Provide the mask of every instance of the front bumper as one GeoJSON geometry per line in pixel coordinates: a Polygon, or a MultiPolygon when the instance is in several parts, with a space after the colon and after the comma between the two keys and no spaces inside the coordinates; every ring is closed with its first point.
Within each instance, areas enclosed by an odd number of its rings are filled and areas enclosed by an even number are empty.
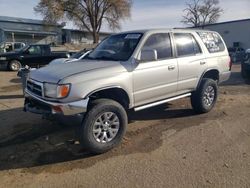
{"type": "Polygon", "coordinates": [[[38,114],[54,114],[73,115],[83,113],[87,111],[87,108],[89,100],[88,98],[86,99],[81,100],[73,102],[68,103],[64,103],[52,102],[44,100],[38,97],[26,90],[25,91],[25,98],[24,111],[27,111],[38,114]]]}
{"type": "Polygon", "coordinates": [[[225,81],[229,80],[229,79],[231,75],[231,71],[226,71],[228,72],[224,72],[220,74],[219,79],[219,83],[225,82],[225,81]]]}

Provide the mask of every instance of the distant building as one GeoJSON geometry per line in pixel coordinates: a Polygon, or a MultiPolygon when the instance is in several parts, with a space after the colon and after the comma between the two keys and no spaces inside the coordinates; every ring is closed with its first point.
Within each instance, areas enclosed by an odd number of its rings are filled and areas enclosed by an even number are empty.
{"type": "Polygon", "coordinates": [[[9,17],[4,16],[0,16],[0,42],[15,42],[36,43],[46,43],[61,42],[62,29],[64,25],[50,25],[46,24],[46,26],[43,21],[39,20],[28,19],[9,17]]]}
{"type": "Polygon", "coordinates": [[[239,20],[224,22],[212,24],[209,24],[202,27],[202,28],[215,31],[219,33],[223,38],[225,41],[227,45],[227,47],[240,47],[246,49],[250,48],[250,19],[241,19],[243,20],[239,20]]]}
{"type": "MultiPolygon", "coordinates": [[[[0,43],[5,42],[23,42],[29,44],[29,43],[52,44],[72,43],[76,44],[81,43],[92,43],[93,39],[91,33],[84,31],[75,30],[67,29],[63,29],[66,24],[46,24],[41,20],[28,19],[4,16],[0,16],[0,43]]],[[[100,32],[100,40],[111,34],[109,33],[104,33],[100,32]]]]}
{"type": "MultiPolygon", "coordinates": [[[[62,42],[65,43],[71,43],[75,44],[84,43],[93,43],[93,38],[91,33],[87,31],[83,31],[72,29],[62,29],[62,42]]],[[[100,32],[99,35],[99,40],[102,40],[111,34],[112,33],[104,32],[100,32]]]]}

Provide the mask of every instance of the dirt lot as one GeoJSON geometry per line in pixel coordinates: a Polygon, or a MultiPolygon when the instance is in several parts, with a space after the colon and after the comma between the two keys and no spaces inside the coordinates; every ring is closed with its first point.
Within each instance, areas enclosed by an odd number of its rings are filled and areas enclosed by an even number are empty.
{"type": "Polygon", "coordinates": [[[0,183],[0,187],[113,187],[223,187],[250,187],[250,87],[241,78],[238,65],[234,65],[232,79],[221,87],[219,99],[215,109],[207,114],[195,115],[190,106],[189,99],[185,99],[136,113],[130,113],[131,124],[130,122],[126,136],[119,147],[105,154],[97,156],[92,156],[81,149],[78,143],[71,140],[75,138],[81,117],[63,119],[64,124],[44,120],[39,116],[22,112],[23,101],[20,80],[15,77],[16,73],[0,71],[0,183]]]}

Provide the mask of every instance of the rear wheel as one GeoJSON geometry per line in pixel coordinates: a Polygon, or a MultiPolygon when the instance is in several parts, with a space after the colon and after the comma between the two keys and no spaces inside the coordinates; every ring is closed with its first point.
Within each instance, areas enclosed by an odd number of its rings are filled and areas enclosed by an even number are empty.
{"type": "Polygon", "coordinates": [[[117,102],[112,100],[106,99],[99,99],[92,102],[90,109],[85,116],[85,117],[81,126],[80,139],[82,147],[86,149],[92,153],[98,154],[106,152],[116,146],[121,142],[122,138],[125,133],[127,124],[127,115],[125,109],[117,102]]]}
{"type": "Polygon", "coordinates": [[[192,94],[191,99],[191,103],[194,110],[198,113],[206,113],[210,111],[214,106],[217,100],[218,90],[217,82],[216,81],[211,79],[205,78],[206,79],[202,79],[201,83],[198,89],[192,94]]]}
{"type": "Polygon", "coordinates": [[[9,70],[14,71],[18,71],[21,67],[21,63],[17,60],[12,60],[9,64],[8,66],[9,70]]]}

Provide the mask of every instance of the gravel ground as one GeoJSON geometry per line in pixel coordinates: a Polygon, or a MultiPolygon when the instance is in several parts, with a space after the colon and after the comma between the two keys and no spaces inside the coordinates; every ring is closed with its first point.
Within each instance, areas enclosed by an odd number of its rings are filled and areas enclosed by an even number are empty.
{"type": "Polygon", "coordinates": [[[113,150],[102,155],[94,156],[82,150],[75,139],[77,130],[81,121],[81,117],[58,118],[62,121],[52,121],[44,120],[39,116],[22,111],[23,100],[20,80],[16,77],[16,73],[4,71],[0,72],[0,166],[0,187],[89,187],[186,187],[238,187],[250,187],[250,90],[250,86],[241,78],[239,65],[234,65],[231,79],[220,88],[220,93],[217,105],[209,114],[197,115],[192,111],[188,98],[173,102],[136,113],[129,113],[131,122],[121,145],[113,150]]]}

